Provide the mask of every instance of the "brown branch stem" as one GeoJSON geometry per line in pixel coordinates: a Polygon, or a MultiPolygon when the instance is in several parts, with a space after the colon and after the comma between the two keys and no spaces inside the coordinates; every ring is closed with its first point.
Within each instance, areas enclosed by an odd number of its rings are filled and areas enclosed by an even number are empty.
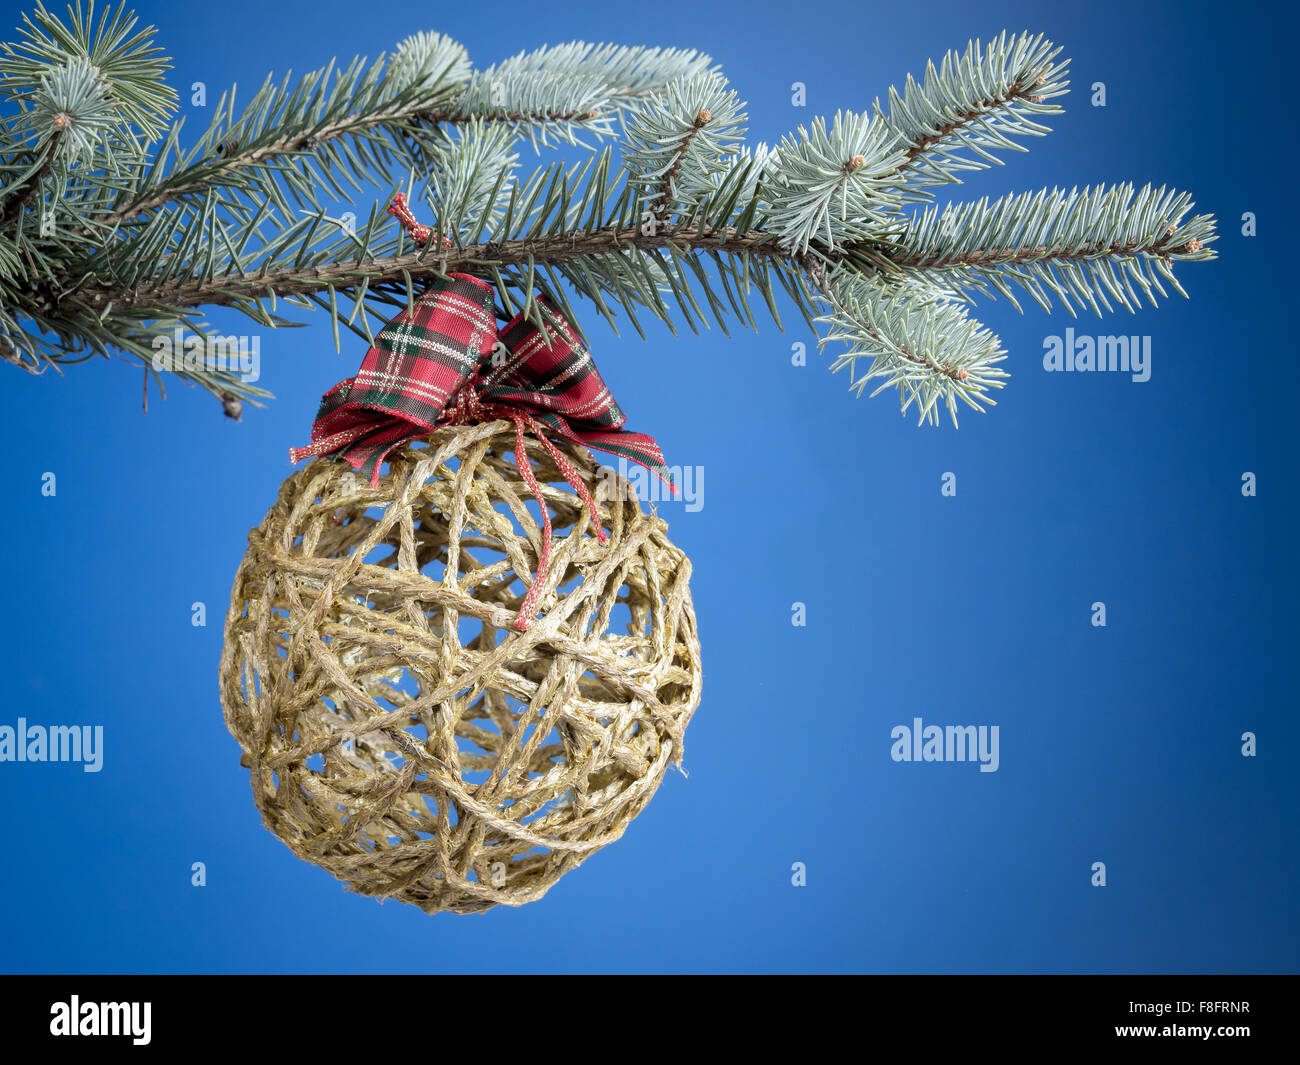
{"type": "MultiPolygon", "coordinates": [[[[243,274],[223,274],[205,279],[171,281],[124,290],[108,281],[87,280],[72,287],[80,301],[97,310],[111,302],[121,307],[175,309],[230,305],[243,301],[312,293],[332,287],[336,292],[348,292],[366,282],[372,287],[404,283],[407,277],[417,281],[452,272],[481,272],[485,266],[557,265],[581,257],[617,254],[633,248],[646,252],[684,246],[732,255],[746,255],[783,264],[817,277],[821,268],[819,253],[801,254],[782,248],[774,234],[758,228],[740,232],[730,228],[658,229],[650,235],[637,224],[619,227],[611,226],[541,238],[507,240],[467,246],[437,254],[423,249],[399,256],[348,263],[331,263],[243,274]]],[[[934,253],[919,255],[904,248],[884,253],[893,266],[920,270],[990,266],[1047,259],[1066,261],[1107,256],[1188,254],[1200,249],[1194,241],[1174,247],[1156,245],[1139,248],[1136,242],[1088,245],[1081,248],[1061,249],[1048,246],[985,251],[977,250],[947,257],[934,253]]],[[[835,259],[854,249],[845,246],[829,257],[835,259]]]]}
{"type": "Polygon", "coordinates": [[[958,113],[948,122],[937,128],[933,133],[923,137],[905,151],[905,160],[897,172],[907,169],[928,150],[948,137],[969,126],[978,120],[999,109],[1021,100],[1036,103],[1043,99],[1033,91],[1045,80],[1045,74],[1038,74],[1031,84],[1016,83],[1000,95],[980,101],[972,107],[958,113]]]}
{"type": "MultiPolygon", "coordinates": [[[[911,351],[888,339],[869,321],[856,315],[848,315],[863,333],[872,337],[882,344],[895,350],[901,357],[915,365],[922,366],[960,383],[969,379],[969,372],[964,368],[955,368],[950,365],[940,363],[928,355],[911,351]]],[[[841,304],[840,309],[841,313],[846,313],[841,304]]]]}
{"type": "Polygon", "coordinates": [[[1104,257],[1128,257],[1138,254],[1162,257],[1191,254],[1201,250],[1201,242],[1194,240],[1175,246],[1167,246],[1160,242],[1149,243],[1136,241],[1103,243],[1099,242],[1077,246],[1068,251],[1048,245],[1010,249],[977,249],[966,252],[947,254],[936,252],[920,254],[906,250],[890,255],[891,260],[896,266],[921,270],[961,267],[982,267],[1024,263],[1049,259],[1056,261],[1078,261],[1104,257]]]}
{"type": "Polygon", "coordinates": [[[192,308],[233,304],[241,300],[288,296],[319,291],[329,287],[345,291],[366,281],[372,286],[430,278],[444,272],[474,272],[486,265],[558,264],[575,258],[618,253],[633,246],[639,250],[667,249],[670,244],[777,260],[804,268],[804,257],[782,250],[771,233],[761,230],[706,229],[702,237],[693,226],[689,231],[660,231],[648,236],[636,225],[621,227],[605,227],[547,238],[510,240],[469,246],[441,254],[421,251],[383,259],[349,263],[332,263],[257,274],[225,274],[202,280],[188,280],[141,286],[125,291],[110,284],[91,282],[76,286],[77,299],[96,310],[111,302],[120,307],[192,308]]]}
{"type": "Polygon", "coordinates": [[[665,173],[658,199],[660,206],[656,219],[662,224],[667,223],[673,182],[694,139],[711,118],[711,113],[706,109],[702,109],[697,115],[692,124],[675,149],[673,161],[665,173]]]}

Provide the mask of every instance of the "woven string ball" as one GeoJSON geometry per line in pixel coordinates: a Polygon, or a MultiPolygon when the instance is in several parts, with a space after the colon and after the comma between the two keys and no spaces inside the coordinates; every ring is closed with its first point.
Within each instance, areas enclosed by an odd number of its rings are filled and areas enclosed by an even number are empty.
{"type": "Polygon", "coordinates": [[[537,618],[524,633],[511,625],[537,569],[541,544],[540,511],[516,464],[514,426],[500,421],[438,430],[393,452],[376,488],[342,461],[318,458],[289,477],[250,542],[234,582],[219,672],[226,725],[240,744],[264,825],[301,857],[320,866],[361,894],[403,900],[427,911],[467,913],[533,901],[594,852],[619,838],[656,791],[669,764],[681,765],[683,732],[700,699],[701,668],[687,557],[668,540],[664,520],[643,510],[628,485],[579,446],[556,439],[596,499],[608,540],[600,544],[586,508],[538,443],[528,436],[525,448],[553,520],[552,560],[537,618]]]}

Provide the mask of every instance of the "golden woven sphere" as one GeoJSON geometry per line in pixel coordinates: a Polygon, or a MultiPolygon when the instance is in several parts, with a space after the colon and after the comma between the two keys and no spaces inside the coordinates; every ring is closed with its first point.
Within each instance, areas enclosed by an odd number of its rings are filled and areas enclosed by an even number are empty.
{"type": "Polygon", "coordinates": [[[444,429],[394,451],[376,487],[339,460],[317,459],[289,477],[250,542],[234,582],[219,673],[226,724],[239,743],[264,824],[293,850],[363,894],[403,900],[427,911],[482,912],[498,904],[517,906],[540,898],[561,876],[619,837],[656,791],[669,764],[680,764],[683,732],[700,699],[701,668],[687,557],[667,539],[665,521],[643,510],[628,485],[579,446],[556,440],[598,502],[608,542],[600,544],[585,506],[534,439],[525,445],[555,525],[551,566],[536,620],[522,633],[511,624],[537,569],[541,542],[540,513],[515,463],[513,426],[501,421],[444,429]]]}

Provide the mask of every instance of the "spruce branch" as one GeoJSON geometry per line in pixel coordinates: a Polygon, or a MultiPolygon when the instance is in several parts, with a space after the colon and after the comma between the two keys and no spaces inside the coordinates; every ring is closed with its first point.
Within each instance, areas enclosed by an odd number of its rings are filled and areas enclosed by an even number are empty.
{"type": "Polygon", "coordinates": [[[18,42],[0,43],[0,96],[26,108],[42,91],[48,72],[76,60],[85,60],[114,101],[123,131],[134,129],[148,141],[158,137],[176,107],[177,93],[162,80],[171,64],[153,44],[154,26],[147,27],[132,35],[137,20],[121,2],[112,14],[106,4],[96,24],[93,0],[83,13],[81,3],[69,5],[67,25],[38,2],[34,15],[24,15],[18,42]]]}
{"type": "Polygon", "coordinates": [[[838,356],[831,370],[849,369],[851,386],[860,395],[870,382],[880,380],[871,396],[893,386],[898,391],[903,414],[915,404],[920,422],[938,423],[938,407],[941,400],[956,426],[958,399],[977,412],[994,403],[988,390],[1002,387],[1007,374],[998,365],[1007,357],[997,337],[968,316],[957,295],[922,283],[889,284],[851,272],[838,271],[824,280],[820,290],[829,309],[817,319],[829,327],[819,343],[846,342],[848,351],[838,356]],[[866,372],[856,373],[857,362],[863,358],[871,360],[866,372]]]}
{"type": "MultiPolygon", "coordinates": [[[[385,86],[383,57],[373,66],[358,58],[340,72],[331,64],[291,84],[287,76],[277,87],[269,77],[237,118],[234,112],[234,90],[220,99],[211,125],[190,152],[175,156],[170,174],[159,167],[128,199],[95,221],[108,229],[143,217],[168,204],[205,194],[213,185],[234,185],[256,194],[271,195],[279,176],[306,202],[314,203],[317,190],[323,185],[339,188],[327,178],[335,172],[348,173],[354,188],[391,178],[390,158],[403,152],[383,134],[389,131],[416,132],[415,121],[449,97],[456,86],[450,79],[463,65],[463,54],[449,48],[438,69],[412,80],[394,95],[385,86]],[[305,156],[308,166],[296,171],[282,162],[305,156]]],[[[175,152],[175,131],[165,147],[175,152]]]]}
{"type": "Polygon", "coordinates": [[[564,76],[593,76],[609,87],[609,96],[620,109],[631,108],[640,99],[660,92],[671,82],[710,73],[716,70],[711,57],[694,49],[629,46],[572,41],[564,44],[547,46],[515,56],[499,65],[498,70],[522,73],[545,73],[564,76]]]}
{"type": "MultiPolygon", "coordinates": [[[[578,129],[610,137],[618,108],[662,88],[648,63],[660,50],[592,46],[581,43],[524,54],[475,75],[462,46],[439,34],[421,33],[399,44],[391,61],[382,56],[372,65],[358,57],[342,72],[332,63],[292,84],[287,76],[278,87],[269,78],[238,118],[234,117],[234,90],[218,104],[214,121],[192,152],[177,160],[174,170],[95,221],[107,229],[134,221],[166,205],[203,193],[212,183],[232,183],[252,193],[276,196],[276,178],[283,177],[301,202],[315,204],[314,190],[336,171],[347,172],[354,190],[367,183],[391,184],[398,166],[427,167],[431,153],[446,140],[442,127],[500,124],[528,138],[535,149],[557,140],[576,145],[578,129]],[[304,156],[316,173],[300,173],[284,163],[304,156]]],[[[670,71],[705,68],[711,60],[697,52],[664,51],[670,71]]]]}
{"type": "MultiPolygon", "coordinates": [[[[583,233],[566,233],[550,238],[526,238],[483,242],[442,252],[422,248],[399,255],[352,261],[331,261],[322,265],[292,264],[281,270],[251,273],[235,272],[202,278],[160,279],[157,283],[132,285],[126,292],[112,281],[87,283],[76,290],[79,299],[96,310],[111,303],[143,310],[235,306],[249,299],[266,299],[322,291],[329,287],[345,292],[366,281],[374,288],[406,279],[428,280],[455,272],[475,272],[491,266],[510,267],[525,265],[531,258],[536,264],[559,265],[571,260],[599,256],[616,256],[632,251],[683,249],[670,230],[649,234],[636,224],[619,227],[604,226],[583,233]]],[[[696,234],[698,248],[730,255],[745,255],[792,263],[798,261],[779,247],[770,233],[757,229],[744,232],[722,231],[709,227],[696,234]]],[[[309,228],[309,219],[297,224],[295,231],[309,228]]]]}
{"type": "Polygon", "coordinates": [[[502,197],[508,197],[514,171],[518,163],[518,156],[513,150],[516,134],[508,127],[487,125],[482,119],[475,119],[447,144],[436,149],[428,162],[428,203],[439,222],[442,236],[459,244],[471,241],[484,229],[494,228],[506,206],[502,197]]]}
{"type": "Polygon", "coordinates": [[[913,189],[958,182],[960,173],[1002,164],[994,150],[1028,150],[1011,136],[1044,136],[1050,129],[1033,118],[1062,112],[1061,106],[1048,102],[1068,91],[1067,63],[1055,61],[1061,50],[1041,36],[1003,34],[985,46],[973,40],[961,55],[949,50],[938,68],[929,61],[923,83],[909,75],[902,93],[890,86],[887,112],[876,100],[873,113],[893,129],[906,154],[897,176],[913,189]]]}
{"type": "Polygon", "coordinates": [[[54,116],[55,129],[48,139],[34,166],[11,187],[0,191],[0,226],[10,222],[21,213],[54,163],[63,137],[63,128],[71,119],[61,116],[54,116]]]}
{"type": "Polygon", "coordinates": [[[1076,313],[1074,303],[1090,306],[1097,315],[1114,310],[1110,298],[1132,312],[1144,296],[1155,307],[1157,295],[1167,297],[1161,277],[1185,296],[1170,267],[1173,260],[1198,261],[1214,256],[1207,246],[1215,240],[1212,216],[1188,216],[1193,202],[1188,194],[1148,185],[1135,192],[1132,184],[1076,190],[1045,190],[944,208],[930,206],[910,226],[892,262],[909,273],[920,273],[956,290],[986,292],[990,287],[1020,309],[1010,286],[1021,286],[1044,310],[1050,310],[1052,293],[1072,316],[1076,313]]]}
{"type": "Polygon", "coordinates": [[[829,126],[823,118],[815,118],[810,131],[801,126],[780,141],[769,169],[767,220],[786,246],[805,253],[816,239],[827,250],[892,233],[901,199],[891,179],[904,160],[891,131],[882,120],[851,112],[837,112],[829,126]]]}
{"type": "MultiPolygon", "coordinates": [[[[0,121],[0,358],[35,373],[110,354],[141,361],[162,387],[153,344],[178,329],[218,342],[200,315],[206,307],[229,307],[269,330],[296,325],[287,315],[298,308],[325,311],[338,349],[342,329],[366,340],[431,279],[462,271],[493,282],[504,311],[541,319],[536,296],[545,291],[574,322],[578,302],[617,328],[650,316],[676,330],[780,320],[784,298],[827,345],[847,346],[833,361],[857,393],[895,388],[903,411],[931,424],[963,405],[983,411],[1006,377],[999,338],[967,315],[975,297],[1026,291],[1039,305],[1088,306],[1099,313],[1179,291],[1172,264],[1212,259],[1215,223],[1182,192],[1127,185],[1021,194],[939,207],[932,192],[1040,135],[1068,85],[1059,48],[1040,36],[1006,34],[947,56],[864,113],[841,111],[788,132],[773,149],[744,144],[745,107],[710,58],[694,51],[572,43],[528,51],[477,71],[460,44],[436,33],[416,34],[373,63],[361,58],[265,84],[237,111],[234,89],[223,95],[206,130],[186,145],[151,37],[121,11],[96,19],[77,5],[67,26],[41,8],[26,24],[24,43],[0,47],[0,91],[18,110],[0,121]],[[396,192],[420,182],[424,201],[399,229],[384,209],[396,192]],[[563,143],[591,151],[523,169],[517,148],[527,142],[537,153],[563,143]],[[347,217],[331,217],[326,200],[365,205],[347,217]]],[[[232,416],[267,394],[226,367],[199,365],[177,375],[216,394],[232,416]]]]}
{"type": "Polygon", "coordinates": [[[745,117],[737,96],[717,71],[672,81],[664,93],[641,102],[629,113],[624,148],[624,165],[632,186],[642,194],[658,225],[667,225],[671,214],[684,214],[697,205],[720,161],[732,156],[743,137],[745,117]]]}

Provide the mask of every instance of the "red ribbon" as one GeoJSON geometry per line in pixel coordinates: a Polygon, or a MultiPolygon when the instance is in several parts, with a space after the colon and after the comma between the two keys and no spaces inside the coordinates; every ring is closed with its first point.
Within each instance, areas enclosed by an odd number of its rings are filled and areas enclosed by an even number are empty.
{"type": "MultiPolygon", "coordinates": [[[[586,505],[601,543],[607,540],[594,499],[576,469],[549,438],[559,436],[636,461],[656,473],[676,493],[659,447],[651,437],[622,430],[625,418],[599,374],[584,341],[543,294],[535,299],[550,338],[519,314],[499,333],[491,285],[470,275],[456,274],[435,281],[410,310],[402,312],[380,331],[355,377],[341,382],[324,395],[312,431],[312,444],[289,451],[291,462],[328,453],[346,461],[378,483],[379,466],[396,446],[439,427],[506,419],[515,425],[515,461],[539,505],[544,525],[538,570],[513,623],[520,632],[528,630],[550,569],[552,533],[550,515],[525,450],[524,429],[531,432],[586,505]]],[[[400,193],[390,209],[422,244],[432,231],[416,222],[400,193]]]]}

